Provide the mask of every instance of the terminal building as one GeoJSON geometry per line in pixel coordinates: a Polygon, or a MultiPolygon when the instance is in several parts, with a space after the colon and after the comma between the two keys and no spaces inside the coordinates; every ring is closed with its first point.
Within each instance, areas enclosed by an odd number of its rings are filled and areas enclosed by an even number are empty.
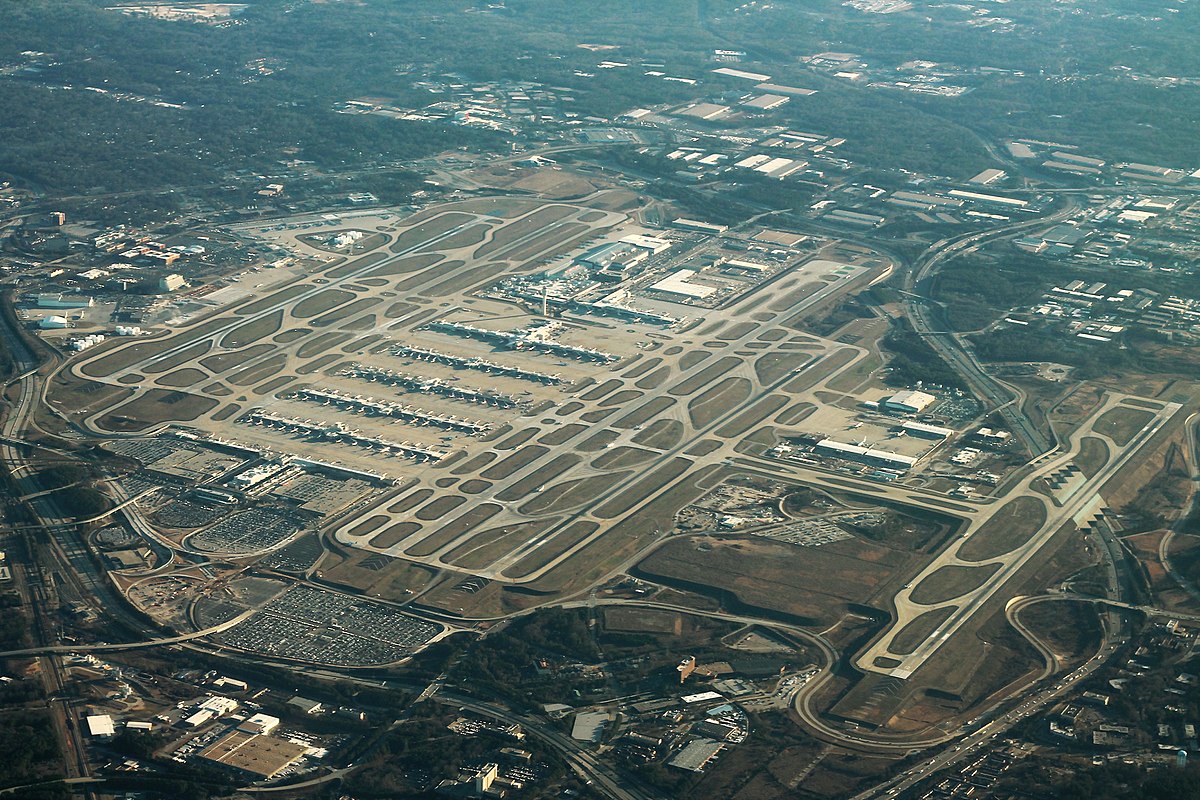
{"type": "Polygon", "coordinates": [[[826,438],[819,441],[814,447],[814,452],[820,455],[847,460],[887,469],[905,471],[915,466],[919,458],[853,444],[849,444],[826,438]]]}

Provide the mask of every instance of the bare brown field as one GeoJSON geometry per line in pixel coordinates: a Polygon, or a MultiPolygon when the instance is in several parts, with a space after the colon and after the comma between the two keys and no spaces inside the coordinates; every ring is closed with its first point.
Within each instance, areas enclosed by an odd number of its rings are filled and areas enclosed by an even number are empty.
{"type": "Polygon", "coordinates": [[[350,304],[318,318],[312,320],[310,324],[316,327],[326,327],[350,319],[382,302],[382,298],[361,298],[350,304]]]}
{"type": "Polygon", "coordinates": [[[214,375],[219,375],[229,369],[244,364],[249,360],[259,357],[275,349],[273,345],[267,344],[253,346],[239,352],[219,353],[199,360],[199,364],[214,375]]]}
{"type": "Polygon", "coordinates": [[[719,359],[695,374],[676,384],[668,390],[670,394],[677,396],[688,396],[704,388],[711,387],[719,378],[742,362],[740,358],[726,356],[719,359]]]}
{"type": "Polygon", "coordinates": [[[1106,412],[1094,423],[1092,430],[1097,433],[1107,435],[1119,446],[1126,446],[1134,436],[1154,419],[1155,415],[1149,411],[1117,407],[1106,412]]]}
{"type": "Polygon", "coordinates": [[[1000,568],[1000,563],[993,563],[985,566],[969,567],[957,565],[947,565],[934,571],[912,589],[910,597],[913,602],[923,605],[930,605],[945,602],[977,589],[1000,568]]]}
{"type": "Polygon", "coordinates": [[[659,419],[643,430],[633,436],[632,441],[637,444],[665,450],[676,446],[681,441],[685,431],[683,423],[677,420],[667,419],[659,419]]]}
{"type": "Polygon", "coordinates": [[[572,453],[564,453],[555,457],[525,477],[520,479],[496,495],[497,500],[508,502],[521,500],[553,480],[582,461],[579,455],[572,453]]]}
{"type": "Polygon", "coordinates": [[[554,205],[546,206],[531,214],[498,230],[493,239],[475,250],[473,255],[476,259],[487,257],[498,250],[512,244],[522,237],[570,215],[574,210],[568,206],[554,205]]]}
{"type": "Polygon", "coordinates": [[[549,448],[538,445],[526,445],[507,457],[481,472],[480,477],[492,480],[502,480],[508,478],[516,472],[532,463],[549,452],[549,448]]]}
{"type": "Polygon", "coordinates": [[[494,503],[484,503],[469,510],[434,533],[411,546],[406,552],[415,557],[428,557],[490,519],[502,510],[502,506],[494,503]]]}
{"type": "Polygon", "coordinates": [[[1017,497],[1002,506],[962,544],[958,552],[960,558],[971,561],[983,561],[1003,555],[1025,544],[1046,520],[1046,509],[1040,501],[1033,497],[1017,497]]]}
{"type": "Polygon", "coordinates": [[[591,535],[600,527],[597,523],[580,520],[571,524],[538,547],[534,551],[503,571],[503,575],[510,578],[518,579],[542,568],[574,547],[591,535]]]}
{"type": "Polygon", "coordinates": [[[374,269],[368,274],[375,277],[384,278],[416,272],[427,268],[444,260],[444,256],[437,254],[421,254],[402,258],[374,269]]]}
{"type": "Polygon", "coordinates": [[[703,429],[732,409],[747,401],[751,395],[752,385],[748,379],[731,376],[696,397],[689,403],[688,412],[694,428],[703,429]]]}
{"type": "Polygon", "coordinates": [[[473,495],[485,492],[493,486],[492,482],[476,479],[470,479],[463,482],[458,489],[464,493],[473,495]]]}
{"type": "Polygon", "coordinates": [[[404,495],[387,507],[387,512],[395,514],[404,513],[421,504],[434,494],[433,490],[426,488],[422,488],[410,492],[404,495]]]}
{"type": "Polygon", "coordinates": [[[387,549],[394,547],[407,538],[421,530],[423,526],[418,523],[410,522],[401,522],[392,525],[372,538],[369,543],[372,548],[387,549]]]}
{"type": "Polygon", "coordinates": [[[714,432],[716,436],[724,438],[733,438],[741,436],[749,430],[765,420],[787,404],[791,398],[785,395],[771,395],[760,400],[729,422],[722,426],[714,432]]]}
{"type": "Polygon", "coordinates": [[[679,367],[680,371],[687,371],[710,357],[710,353],[700,350],[693,350],[680,357],[679,362],[679,367]]]}
{"type": "Polygon", "coordinates": [[[216,400],[182,392],[162,389],[151,389],[144,394],[113,409],[96,421],[97,427],[111,432],[125,432],[142,431],[152,426],[167,422],[185,422],[194,420],[214,408],[220,403],[216,400]]]}
{"type": "Polygon", "coordinates": [[[355,296],[352,292],[331,288],[322,291],[297,303],[291,310],[291,316],[300,319],[305,319],[326,313],[353,300],[355,296]]]}
{"type": "Polygon", "coordinates": [[[200,342],[184,348],[153,363],[143,365],[142,370],[148,374],[158,374],[173,370],[195,360],[211,349],[211,342],[200,342]]]}
{"type": "Polygon", "coordinates": [[[657,417],[677,403],[673,398],[659,397],[651,400],[613,423],[613,427],[623,429],[633,428],[643,424],[657,417]]]}
{"type": "Polygon", "coordinates": [[[689,459],[677,457],[655,469],[635,485],[627,488],[595,509],[594,516],[603,519],[611,519],[623,515],[671,484],[688,471],[695,463],[689,459]]]}
{"type": "Polygon", "coordinates": [[[756,338],[759,340],[769,342],[775,342],[783,339],[788,336],[788,332],[782,329],[777,328],[773,328],[761,332],[756,338]]]}
{"type": "Polygon", "coordinates": [[[623,377],[627,379],[632,379],[640,377],[647,372],[661,364],[663,359],[659,357],[641,358],[632,368],[623,373],[623,377]]]}
{"type": "Polygon", "coordinates": [[[232,349],[239,349],[280,331],[283,321],[283,310],[279,309],[272,313],[247,322],[227,333],[220,342],[221,347],[232,349]]]}
{"type": "Polygon", "coordinates": [[[415,518],[426,521],[434,521],[442,518],[467,502],[467,498],[459,495],[441,495],[416,511],[415,518]]]}
{"type": "Polygon", "coordinates": [[[696,329],[696,336],[710,336],[723,328],[727,321],[718,319],[719,320],[709,321],[704,327],[696,329]]]}
{"type": "Polygon", "coordinates": [[[183,368],[160,377],[154,382],[162,386],[174,388],[184,388],[206,379],[208,376],[206,372],[193,368],[183,368]]]}
{"type": "Polygon", "coordinates": [[[587,430],[588,426],[578,423],[571,423],[557,427],[537,440],[541,443],[553,446],[557,446],[563,444],[587,430]]]}
{"type": "Polygon", "coordinates": [[[613,487],[629,476],[631,472],[623,472],[591,476],[557,484],[541,492],[517,509],[523,514],[534,515],[548,512],[555,513],[567,511],[578,505],[589,501],[613,487]]]}

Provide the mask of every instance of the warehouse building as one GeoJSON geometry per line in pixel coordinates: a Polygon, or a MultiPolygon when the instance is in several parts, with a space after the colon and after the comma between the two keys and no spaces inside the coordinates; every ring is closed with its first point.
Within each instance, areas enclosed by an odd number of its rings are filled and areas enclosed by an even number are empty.
{"type": "Polygon", "coordinates": [[[882,404],[885,410],[903,413],[916,414],[922,412],[937,401],[935,396],[920,391],[906,390],[885,399],[882,404]]]}
{"type": "Polygon", "coordinates": [[[198,758],[227,768],[238,774],[252,779],[263,780],[272,778],[302,758],[308,750],[307,746],[272,737],[239,730],[234,730],[200,752],[198,758]]]}

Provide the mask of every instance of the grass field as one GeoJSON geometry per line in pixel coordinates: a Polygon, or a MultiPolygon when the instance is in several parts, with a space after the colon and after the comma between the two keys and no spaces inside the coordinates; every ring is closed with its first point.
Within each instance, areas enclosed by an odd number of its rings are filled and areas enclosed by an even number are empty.
{"type": "Polygon", "coordinates": [[[207,378],[208,374],[198,369],[190,368],[183,368],[162,376],[154,382],[159,385],[174,388],[182,388],[190,386],[207,378]]]}
{"type": "Polygon", "coordinates": [[[287,375],[283,375],[253,388],[253,393],[260,396],[264,396],[273,394],[294,381],[294,377],[287,375]]]}
{"type": "Polygon", "coordinates": [[[520,479],[496,495],[496,500],[507,501],[514,501],[521,500],[553,480],[582,461],[582,457],[573,453],[562,453],[544,464],[525,477],[520,479]]]}
{"type": "Polygon", "coordinates": [[[641,389],[652,389],[657,388],[670,378],[672,373],[671,367],[667,366],[663,366],[642,377],[635,382],[635,386],[641,389]]]}
{"type": "Polygon", "coordinates": [[[249,360],[263,355],[274,349],[273,345],[265,344],[253,346],[239,352],[225,353],[220,353],[200,359],[199,364],[214,375],[218,375],[234,367],[241,366],[249,360]]]}
{"type": "Polygon", "coordinates": [[[298,319],[305,319],[317,316],[352,301],[355,297],[354,293],[339,289],[326,289],[297,303],[291,310],[291,316],[298,319]]]}
{"type": "Polygon", "coordinates": [[[806,624],[832,626],[854,605],[869,605],[877,591],[912,562],[903,553],[857,539],[819,547],[806,548],[759,538],[710,536],[701,539],[685,538],[670,541],[638,565],[639,574],[705,594],[728,592],[746,605],[787,615],[806,624]]]}
{"type": "Polygon", "coordinates": [[[1017,497],[1000,508],[963,543],[958,553],[960,558],[971,561],[983,561],[1003,555],[1026,543],[1046,520],[1046,510],[1042,502],[1033,497],[1017,497]]]}
{"type": "Polygon", "coordinates": [[[689,416],[695,429],[703,429],[732,409],[749,399],[752,389],[752,383],[747,378],[731,377],[724,380],[693,399],[688,406],[689,416]]]}
{"type": "Polygon", "coordinates": [[[226,334],[219,343],[221,347],[232,349],[239,349],[280,331],[283,321],[283,310],[280,309],[272,313],[254,320],[244,323],[226,334]]]}
{"type": "Polygon", "coordinates": [[[694,462],[688,459],[677,457],[648,474],[635,485],[627,488],[595,509],[594,516],[603,519],[613,519],[625,514],[685,474],[694,462]]]}
{"type": "Polygon", "coordinates": [[[500,505],[493,503],[485,503],[472,508],[435,532],[411,546],[405,553],[417,557],[427,557],[486,522],[504,509],[500,505]]]}
{"type": "Polygon", "coordinates": [[[710,353],[699,350],[693,350],[680,357],[679,362],[679,369],[682,371],[687,371],[710,357],[710,353]]]}
{"type": "Polygon", "coordinates": [[[907,655],[915,651],[956,609],[955,605],[944,608],[936,609],[922,614],[911,621],[893,638],[890,651],[900,655],[907,655]]]}
{"type": "Polygon", "coordinates": [[[549,512],[555,513],[572,509],[593,499],[598,495],[607,491],[629,476],[631,472],[615,472],[562,482],[536,494],[533,498],[517,509],[522,514],[535,515],[549,512]]]}
{"type": "Polygon", "coordinates": [[[112,410],[97,420],[97,428],[115,432],[128,432],[141,431],[164,422],[182,422],[191,421],[210,411],[219,404],[216,400],[173,390],[154,389],[112,410]]]}
{"type": "Polygon", "coordinates": [[[1087,436],[1080,441],[1080,451],[1073,461],[1088,478],[1094,477],[1110,459],[1110,451],[1107,443],[1097,437],[1087,436]]]}
{"type": "Polygon", "coordinates": [[[1121,446],[1128,444],[1137,433],[1154,419],[1155,415],[1149,411],[1118,407],[1105,412],[1094,424],[1092,428],[1094,432],[1109,436],[1115,443],[1121,446]]]}
{"type": "Polygon", "coordinates": [[[716,436],[724,438],[734,438],[739,437],[787,405],[790,399],[787,395],[771,395],[760,400],[751,407],[715,431],[716,436]]]}
{"type": "Polygon", "coordinates": [[[957,565],[948,565],[934,571],[912,589],[910,597],[914,603],[927,605],[945,602],[977,589],[1000,568],[999,562],[988,565],[976,567],[968,567],[957,565]]]}
{"type": "Polygon", "coordinates": [[[661,364],[663,359],[659,357],[651,357],[641,359],[628,370],[622,374],[624,378],[631,379],[638,378],[661,364]]]}
{"type": "Polygon", "coordinates": [[[632,441],[637,444],[662,449],[668,449],[675,446],[681,441],[685,431],[683,423],[677,420],[669,419],[659,419],[632,437],[632,441]]]}
{"type": "Polygon", "coordinates": [[[667,391],[674,396],[689,396],[704,388],[711,387],[718,379],[743,362],[741,358],[726,355],[675,385],[667,391]]]}

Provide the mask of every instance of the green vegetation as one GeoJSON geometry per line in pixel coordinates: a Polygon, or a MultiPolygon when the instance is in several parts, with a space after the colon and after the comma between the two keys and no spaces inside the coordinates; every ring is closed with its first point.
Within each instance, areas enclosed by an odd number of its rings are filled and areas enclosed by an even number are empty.
{"type": "Polygon", "coordinates": [[[4,753],[2,774],[0,778],[0,786],[17,786],[27,783],[54,778],[59,767],[59,753],[55,735],[49,712],[42,710],[22,710],[0,714],[0,752],[4,753]]]}
{"type": "Polygon", "coordinates": [[[0,650],[20,649],[29,645],[31,641],[29,634],[29,618],[24,609],[20,594],[15,591],[6,591],[0,595],[0,650]]]}
{"type": "Polygon", "coordinates": [[[890,370],[886,377],[888,384],[899,386],[910,386],[920,381],[926,384],[935,384],[950,387],[963,388],[963,382],[958,375],[911,326],[907,319],[901,318],[893,321],[892,329],[883,340],[883,345],[892,355],[888,363],[890,370]]]}

